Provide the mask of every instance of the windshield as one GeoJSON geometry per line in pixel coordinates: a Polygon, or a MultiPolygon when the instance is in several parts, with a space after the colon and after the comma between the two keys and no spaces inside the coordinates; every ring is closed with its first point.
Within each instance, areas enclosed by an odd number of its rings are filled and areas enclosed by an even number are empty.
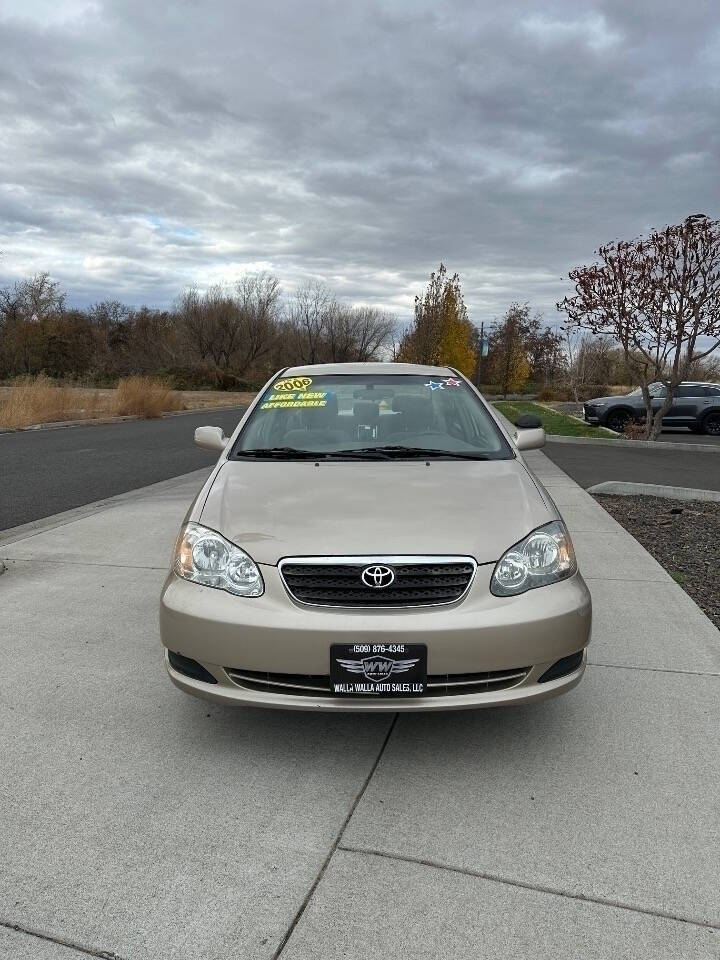
{"type": "Polygon", "coordinates": [[[266,390],[238,437],[232,455],[239,458],[264,457],[300,459],[314,454],[329,459],[399,459],[423,456],[465,459],[507,459],[513,456],[510,446],[476,394],[464,380],[454,376],[384,375],[371,374],[281,377],[266,390]]]}
{"type": "MultiPolygon", "coordinates": [[[[661,383],[653,383],[649,385],[648,390],[651,397],[656,398],[665,396],[665,386],[661,383]]],[[[642,396],[642,389],[639,387],[627,394],[627,396],[642,396]]]]}

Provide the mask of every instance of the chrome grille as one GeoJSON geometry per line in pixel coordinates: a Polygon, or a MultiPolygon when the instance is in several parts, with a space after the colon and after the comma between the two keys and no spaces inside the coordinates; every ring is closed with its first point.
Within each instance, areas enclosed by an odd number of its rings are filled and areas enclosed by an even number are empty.
{"type": "Polygon", "coordinates": [[[280,573],[288,593],[297,601],[305,604],[336,607],[390,608],[447,604],[460,600],[468,590],[476,570],[476,562],[470,557],[372,556],[368,557],[304,558],[286,558],[279,563],[280,573]],[[375,565],[380,565],[391,569],[395,577],[390,585],[379,589],[366,585],[362,578],[363,571],[375,565]]]}
{"type": "MultiPolygon", "coordinates": [[[[305,696],[318,696],[329,697],[333,696],[329,675],[286,674],[273,672],[254,671],[237,668],[226,668],[227,675],[236,685],[249,689],[278,694],[291,694],[305,696]]],[[[432,697],[473,694],[509,688],[522,682],[528,675],[530,667],[523,667],[478,673],[428,675],[426,696],[432,697]]]]}

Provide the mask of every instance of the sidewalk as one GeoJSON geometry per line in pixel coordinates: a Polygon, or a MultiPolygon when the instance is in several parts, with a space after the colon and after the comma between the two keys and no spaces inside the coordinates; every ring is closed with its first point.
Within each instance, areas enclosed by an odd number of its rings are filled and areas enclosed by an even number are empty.
{"type": "Polygon", "coordinates": [[[18,531],[0,544],[8,570],[0,579],[4,665],[0,687],[0,924],[0,959],[79,960],[89,956],[139,960],[293,960],[382,958],[678,960],[720,958],[720,736],[720,633],[654,559],[587,494],[540,452],[526,456],[568,521],[594,602],[595,624],[587,676],[570,695],[533,706],[447,714],[389,716],[320,715],[225,708],[190,699],[177,692],[165,675],[157,633],[157,602],[177,528],[206,470],[18,531]]]}

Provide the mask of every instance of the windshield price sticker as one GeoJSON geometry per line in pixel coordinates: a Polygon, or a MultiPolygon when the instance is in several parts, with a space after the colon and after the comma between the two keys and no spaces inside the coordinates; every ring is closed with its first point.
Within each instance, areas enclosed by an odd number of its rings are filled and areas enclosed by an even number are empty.
{"type": "Polygon", "coordinates": [[[308,377],[295,377],[293,378],[287,378],[279,380],[271,387],[275,391],[305,391],[312,383],[312,378],[308,377]]]}
{"type": "Polygon", "coordinates": [[[261,404],[261,409],[296,408],[325,407],[327,404],[327,392],[315,392],[301,393],[292,392],[288,393],[274,393],[270,395],[266,401],[261,404]]]}

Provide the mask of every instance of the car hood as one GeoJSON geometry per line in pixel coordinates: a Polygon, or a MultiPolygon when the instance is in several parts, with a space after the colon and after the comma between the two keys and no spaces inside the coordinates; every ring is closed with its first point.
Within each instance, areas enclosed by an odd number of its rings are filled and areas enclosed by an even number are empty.
{"type": "Polygon", "coordinates": [[[621,400],[628,399],[628,395],[616,395],[614,396],[609,396],[594,398],[584,402],[589,405],[597,404],[620,401],[621,400]]]}
{"type": "Polygon", "coordinates": [[[417,461],[347,462],[227,461],[220,469],[201,510],[193,509],[191,518],[219,532],[244,549],[259,563],[276,564],[284,557],[389,554],[437,555],[446,554],[471,555],[481,564],[496,561],[502,553],[536,527],[555,518],[555,510],[546,504],[523,464],[519,460],[470,461],[417,461]]]}

